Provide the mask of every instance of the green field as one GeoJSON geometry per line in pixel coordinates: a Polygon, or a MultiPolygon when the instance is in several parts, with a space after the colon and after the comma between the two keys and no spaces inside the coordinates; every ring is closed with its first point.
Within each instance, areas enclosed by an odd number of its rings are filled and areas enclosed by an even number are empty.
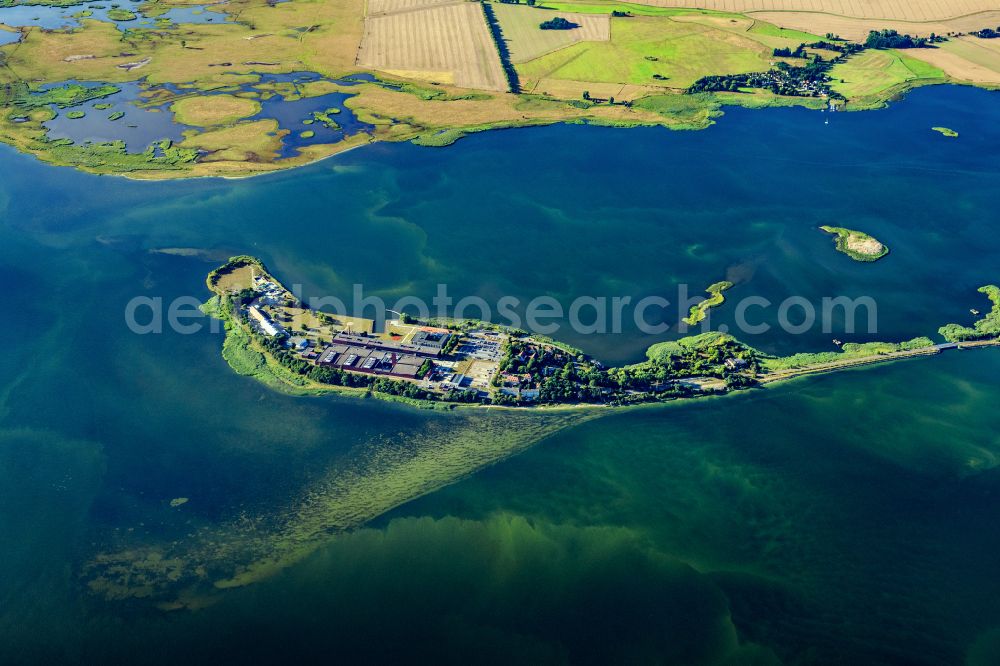
{"type": "Polygon", "coordinates": [[[743,73],[770,69],[771,52],[764,45],[743,35],[692,22],[679,22],[667,18],[633,17],[612,19],[612,38],[610,42],[578,44],[518,66],[517,70],[523,81],[535,81],[548,78],[570,80],[686,88],[705,75],[743,73]]]}
{"type": "Polygon", "coordinates": [[[623,12],[638,16],[667,17],[698,14],[721,17],[728,16],[736,17],[741,15],[707,10],[659,7],[634,4],[622,2],[602,2],[598,0],[591,0],[583,2],[562,1],[542,2],[535,5],[540,8],[570,12],[605,14],[609,14],[614,11],[623,12]]]}
{"type": "Polygon", "coordinates": [[[833,89],[848,98],[852,108],[867,108],[883,106],[886,98],[896,89],[902,90],[909,84],[920,81],[943,81],[946,77],[943,71],[929,64],[896,51],[886,50],[870,50],[851,58],[847,61],[834,67],[829,74],[834,80],[833,89]]]}
{"type": "Polygon", "coordinates": [[[896,343],[889,342],[847,343],[843,345],[841,351],[833,352],[801,353],[786,357],[768,358],[764,360],[764,367],[771,372],[799,369],[821,364],[835,363],[849,360],[930,348],[934,342],[926,337],[918,337],[906,342],[896,343]]]}

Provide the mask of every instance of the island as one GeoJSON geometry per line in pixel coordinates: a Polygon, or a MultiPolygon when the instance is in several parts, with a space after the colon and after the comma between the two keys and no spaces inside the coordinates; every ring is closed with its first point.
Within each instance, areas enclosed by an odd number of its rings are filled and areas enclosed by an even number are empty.
{"type": "Polygon", "coordinates": [[[888,15],[874,20],[863,8],[842,6],[843,16],[821,12],[811,0],[763,0],[754,3],[705,0],[696,7],[667,7],[651,0],[617,3],[588,0],[537,1],[343,0],[224,0],[193,12],[181,0],[154,0],[129,9],[87,10],[82,0],[3,0],[0,4],[0,28],[16,30],[18,39],[0,45],[0,141],[47,162],[95,173],[146,179],[250,176],[301,166],[378,140],[439,147],[484,130],[566,123],[620,127],[657,126],[686,130],[707,128],[730,106],[856,110],[880,108],[915,86],[954,82],[990,87],[1000,85],[1000,66],[993,60],[970,60],[989,18],[924,1],[897,4],[888,15]],[[128,109],[130,124],[141,130],[145,122],[170,135],[150,137],[117,124],[102,128],[109,140],[91,141],[102,117],[53,136],[49,123],[61,109],[84,113],[98,96],[116,119],[128,109]],[[341,114],[337,122],[303,132],[300,123],[331,110],[341,114]],[[38,18],[58,24],[45,29],[21,16],[29,4],[38,18]],[[57,11],[77,4],[83,10],[61,20],[57,11]],[[169,115],[174,131],[163,130],[162,115],[169,115]],[[906,25],[911,34],[899,34],[892,26],[906,25]]]}
{"type": "Polygon", "coordinates": [[[725,301],[724,291],[728,290],[734,286],[733,282],[726,281],[722,281],[711,285],[705,290],[710,296],[698,304],[691,307],[689,315],[681,321],[690,326],[695,326],[704,321],[710,309],[722,305],[725,301]]]}
{"type": "Polygon", "coordinates": [[[206,282],[213,295],[202,309],[223,321],[226,333],[222,355],[236,373],[253,377],[276,390],[298,395],[321,395],[333,393],[398,401],[429,408],[488,407],[539,409],[558,407],[615,407],[715,395],[765,385],[815,373],[934,354],[947,350],[1000,344],[1000,287],[988,286],[982,289],[993,301],[993,310],[972,329],[947,328],[947,343],[936,344],[926,336],[903,342],[846,343],[840,351],[777,357],[766,355],[729,335],[711,331],[650,346],[645,362],[610,368],[577,349],[551,339],[478,320],[420,320],[401,314],[378,331],[373,320],[326,313],[301,302],[254,256],[236,256],[209,274],[206,282]]]}
{"type": "Polygon", "coordinates": [[[889,254],[889,248],[873,237],[863,232],[840,227],[821,226],[820,230],[836,236],[836,249],[857,261],[864,262],[874,262],[889,254]]]}
{"type": "Polygon", "coordinates": [[[959,138],[959,133],[949,128],[945,127],[933,127],[932,130],[941,134],[946,137],[951,138],[959,138]]]}

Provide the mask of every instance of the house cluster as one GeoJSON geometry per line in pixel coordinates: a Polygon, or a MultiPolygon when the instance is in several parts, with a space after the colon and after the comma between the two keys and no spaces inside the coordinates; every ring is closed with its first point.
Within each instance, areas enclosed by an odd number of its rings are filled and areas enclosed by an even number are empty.
{"type": "Polygon", "coordinates": [[[749,365],[747,361],[741,358],[731,357],[724,360],[724,367],[730,371],[737,371],[746,369],[749,365]]]}
{"type": "Polygon", "coordinates": [[[247,313],[253,325],[257,327],[260,332],[269,337],[276,337],[287,334],[284,327],[269,316],[262,308],[266,306],[280,306],[286,301],[286,292],[282,286],[262,275],[254,275],[253,280],[253,286],[257,296],[253,304],[247,308],[247,313]]]}
{"type": "Polygon", "coordinates": [[[427,329],[416,330],[409,343],[341,332],[334,338],[332,343],[316,356],[315,362],[319,365],[357,373],[384,375],[406,379],[417,379],[425,363],[440,356],[449,335],[444,329],[427,329]]]}
{"type": "Polygon", "coordinates": [[[540,391],[534,382],[533,376],[528,373],[519,374],[511,373],[505,373],[500,376],[499,381],[499,389],[501,393],[522,401],[533,401],[538,399],[540,395],[540,391]]]}

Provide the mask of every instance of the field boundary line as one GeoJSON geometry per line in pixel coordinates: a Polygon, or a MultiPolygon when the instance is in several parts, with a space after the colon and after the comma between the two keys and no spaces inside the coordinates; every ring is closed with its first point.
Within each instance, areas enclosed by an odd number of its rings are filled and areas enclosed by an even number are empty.
{"type": "Polygon", "coordinates": [[[764,13],[805,14],[810,14],[840,18],[862,22],[868,22],[881,21],[897,23],[906,23],[918,26],[933,23],[944,23],[961,19],[969,18],[984,14],[988,14],[1000,10],[999,8],[935,19],[921,20],[879,17],[860,17],[826,11],[812,10],[770,9],[755,9],[747,11],[743,14],[753,19],[753,14],[764,13]]]}

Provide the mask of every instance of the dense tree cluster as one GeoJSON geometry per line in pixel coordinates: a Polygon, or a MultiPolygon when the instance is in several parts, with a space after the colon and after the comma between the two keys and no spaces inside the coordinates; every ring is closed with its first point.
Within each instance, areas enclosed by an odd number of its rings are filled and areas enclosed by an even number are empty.
{"type": "Polygon", "coordinates": [[[775,69],[765,72],[715,76],[709,76],[698,80],[688,89],[688,93],[727,91],[738,91],[743,88],[765,89],[779,95],[805,97],[828,96],[836,99],[842,97],[830,88],[829,84],[831,80],[827,73],[834,61],[814,60],[802,67],[795,67],[784,62],[777,63],[775,69]]]}
{"type": "Polygon", "coordinates": [[[556,17],[539,24],[539,28],[543,30],[567,30],[579,27],[579,25],[562,17],[556,17]]]}
{"type": "Polygon", "coordinates": [[[781,48],[775,48],[773,51],[773,56],[776,57],[801,58],[807,58],[806,49],[806,45],[803,43],[793,50],[789,47],[781,48]]]}
{"type": "Polygon", "coordinates": [[[843,99],[842,95],[831,89],[828,72],[833,66],[864,50],[865,46],[857,43],[829,41],[834,38],[828,34],[828,40],[807,44],[800,44],[794,51],[788,48],[774,49],[775,57],[812,58],[805,66],[797,67],[779,61],[771,71],[741,74],[708,76],[698,80],[688,89],[687,93],[730,91],[735,92],[745,88],[768,90],[778,95],[802,97],[827,96],[834,99],[843,99]],[[827,60],[819,54],[810,54],[806,49],[826,50],[838,53],[837,57],[827,60]]]}
{"type": "Polygon", "coordinates": [[[929,38],[919,37],[914,37],[908,34],[902,34],[895,30],[889,29],[884,29],[880,31],[871,31],[868,36],[864,44],[866,48],[883,49],[894,49],[925,48],[936,42],[944,41],[944,38],[940,37],[933,33],[929,38]]]}
{"type": "Polygon", "coordinates": [[[983,39],[991,39],[1000,38],[1000,25],[995,30],[991,28],[986,28],[977,32],[973,33],[976,36],[983,39]]]}
{"type": "Polygon", "coordinates": [[[501,65],[511,93],[517,94],[521,92],[519,77],[511,59],[508,45],[499,22],[492,7],[489,3],[482,3],[483,14],[501,62],[501,65]]]}
{"type": "MultiPolygon", "coordinates": [[[[710,333],[676,342],[662,343],[651,348],[647,362],[617,368],[605,369],[582,355],[575,356],[558,349],[540,346],[526,340],[511,340],[504,350],[499,372],[494,379],[494,386],[506,386],[504,377],[519,377],[517,388],[535,388],[538,392],[537,402],[542,404],[565,403],[600,403],[618,405],[674,399],[691,395],[694,389],[675,380],[693,377],[710,377],[724,380],[728,388],[737,389],[752,386],[756,383],[752,376],[761,370],[761,364],[755,351],[730,336],[710,333]],[[725,364],[739,358],[740,370],[729,370],[725,364]]],[[[495,403],[508,405],[525,404],[529,401],[497,392],[495,403]]]]}

